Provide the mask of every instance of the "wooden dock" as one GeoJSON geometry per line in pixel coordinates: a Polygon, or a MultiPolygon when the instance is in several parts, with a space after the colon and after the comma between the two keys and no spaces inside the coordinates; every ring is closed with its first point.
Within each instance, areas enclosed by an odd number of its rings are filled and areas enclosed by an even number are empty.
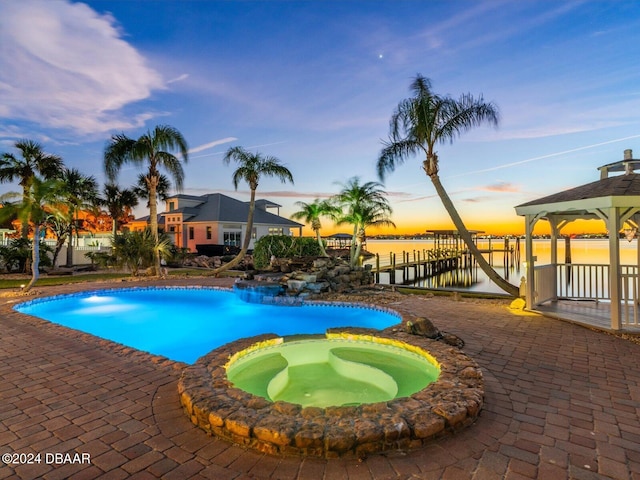
{"type": "MultiPolygon", "coordinates": [[[[471,268],[476,262],[468,249],[437,249],[435,250],[428,250],[408,252],[403,251],[401,255],[390,252],[387,262],[382,263],[380,255],[376,254],[372,270],[376,277],[376,282],[380,282],[380,273],[389,273],[389,284],[397,284],[396,274],[400,273],[402,283],[406,283],[412,270],[412,279],[429,278],[447,272],[471,268]]],[[[492,248],[491,243],[488,249],[480,249],[481,253],[488,256],[489,262],[493,264],[495,253],[502,254],[504,266],[512,265],[515,261],[519,262],[519,244],[515,249],[506,243],[503,248],[492,248]]]]}
{"type": "Polygon", "coordinates": [[[422,252],[418,251],[408,252],[403,252],[399,259],[395,253],[391,252],[389,256],[389,264],[381,265],[380,255],[376,255],[375,265],[372,270],[376,275],[376,282],[378,282],[380,273],[389,273],[391,285],[396,283],[396,275],[398,271],[402,272],[402,281],[406,282],[409,270],[413,270],[413,278],[425,278],[437,275],[441,273],[467,267],[471,264],[471,256],[467,251],[461,250],[427,250],[422,252]]]}

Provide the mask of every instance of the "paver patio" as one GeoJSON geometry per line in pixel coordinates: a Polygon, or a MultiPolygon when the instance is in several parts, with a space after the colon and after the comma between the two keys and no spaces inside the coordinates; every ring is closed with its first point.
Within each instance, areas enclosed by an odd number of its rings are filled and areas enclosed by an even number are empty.
{"type": "MultiPolygon", "coordinates": [[[[190,423],[179,405],[176,386],[182,365],[14,312],[7,298],[0,298],[0,453],[42,453],[42,462],[30,465],[0,465],[0,478],[41,479],[228,479],[378,479],[602,479],[640,479],[640,344],[542,316],[516,316],[501,302],[406,295],[390,306],[396,310],[429,317],[440,329],[460,336],[467,342],[464,351],[475,359],[485,375],[485,405],[478,421],[469,428],[418,451],[375,455],[360,461],[356,459],[324,460],[266,456],[210,437],[190,423]],[[88,453],[91,461],[84,464],[45,463],[45,453],[88,453]]],[[[37,288],[45,295],[120,285],[111,283],[37,288]]],[[[171,284],[230,285],[229,279],[172,280],[171,284]]]]}

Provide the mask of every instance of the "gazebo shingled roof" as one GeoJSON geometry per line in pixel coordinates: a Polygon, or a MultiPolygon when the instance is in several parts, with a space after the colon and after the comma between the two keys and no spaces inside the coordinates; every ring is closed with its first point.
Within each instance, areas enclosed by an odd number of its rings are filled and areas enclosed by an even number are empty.
{"type": "Polygon", "coordinates": [[[614,196],[640,196],[640,174],[633,174],[621,175],[609,177],[544,197],[519,205],[515,208],[538,205],[553,204],[572,201],[614,196]]]}

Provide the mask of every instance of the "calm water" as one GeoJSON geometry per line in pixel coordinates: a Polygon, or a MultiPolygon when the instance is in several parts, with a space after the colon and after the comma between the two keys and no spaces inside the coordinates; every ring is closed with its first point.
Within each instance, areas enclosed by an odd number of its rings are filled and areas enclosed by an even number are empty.
{"type": "Polygon", "coordinates": [[[396,324],[401,320],[397,316],[375,309],[323,305],[281,306],[254,304],[242,301],[233,292],[206,288],[136,288],[132,289],[106,290],[59,296],[22,303],[13,307],[19,312],[31,315],[144,351],[187,363],[193,363],[197,358],[222,345],[238,339],[268,333],[283,335],[324,333],[328,328],[350,326],[380,329],[396,324]]]}
{"type": "MultiPolygon", "coordinates": [[[[477,266],[469,269],[447,272],[432,278],[414,280],[412,270],[405,284],[431,288],[447,288],[467,290],[477,292],[504,293],[501,289],[491,282],[477,266]]],[[[383,265],[389,263],[390,252],[395,253],[399,263],[403,251],[410,253],[412,260],[414,251],[421,252],[435,248],[432,240],[368,240],[366,246],[367,251],[379,254],[383,265]]],[[[571,239],[571,259],[574,264],[609,264],[608,239],[571,239]]],[[[526,259],[524,238],[520,242],[521,253],[519,261],[505,265],[503,253],[494,253],[492,264],[496,271],[515,285],[519,285],[521,277],[525,275],[523,263],[526,259]]],[[[630,241],[620,240],[621,264],[626,265],[638,265],[637,239],[630,241]]],[[[537,257],[537,265],[549,264],[551,254],[551,241],[547,239],[534,240],[534,253],[537,257]]],[[[562,238],[558,243],[558,263],[564,263],[565,255],[565,242],[562,238]]],[[[491,244],[492,248],[503,248],[505,242],[501,239],[492,239],[491,244]]],[[[479,249],[489,249],[489,240],[478,240],[479,249]]],[[[381,274],[380,283],[389,283],[389,274],[381,274]]],[[[396,273],[396,284],[403,283],[401,274],[396,273]]],[[[510,239],[510,246],[515,247],[515,239],[510,239]]],[[[373,259],[364,263],[374,263],[373,259]]]]}

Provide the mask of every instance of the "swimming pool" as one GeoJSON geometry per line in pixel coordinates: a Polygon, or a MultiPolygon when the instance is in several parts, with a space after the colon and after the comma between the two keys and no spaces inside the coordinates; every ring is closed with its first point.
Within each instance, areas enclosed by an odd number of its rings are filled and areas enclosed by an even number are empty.
{"type": "Polygon", "coordinates": [[[401,322],[399,315],[384,310],[361,306],[308,302],[298,306],[264,305],[244,302],[230,290],[199,287],[139,287],[133,288],[94,291],[36,299],[16,305],[14,310],[144,351],[186,363],[194,363],[199,357],[220,346],[238,339],[271,332],[280,336],[323,333],[329,328],[349,326],[382,329],[401,322]]]}

